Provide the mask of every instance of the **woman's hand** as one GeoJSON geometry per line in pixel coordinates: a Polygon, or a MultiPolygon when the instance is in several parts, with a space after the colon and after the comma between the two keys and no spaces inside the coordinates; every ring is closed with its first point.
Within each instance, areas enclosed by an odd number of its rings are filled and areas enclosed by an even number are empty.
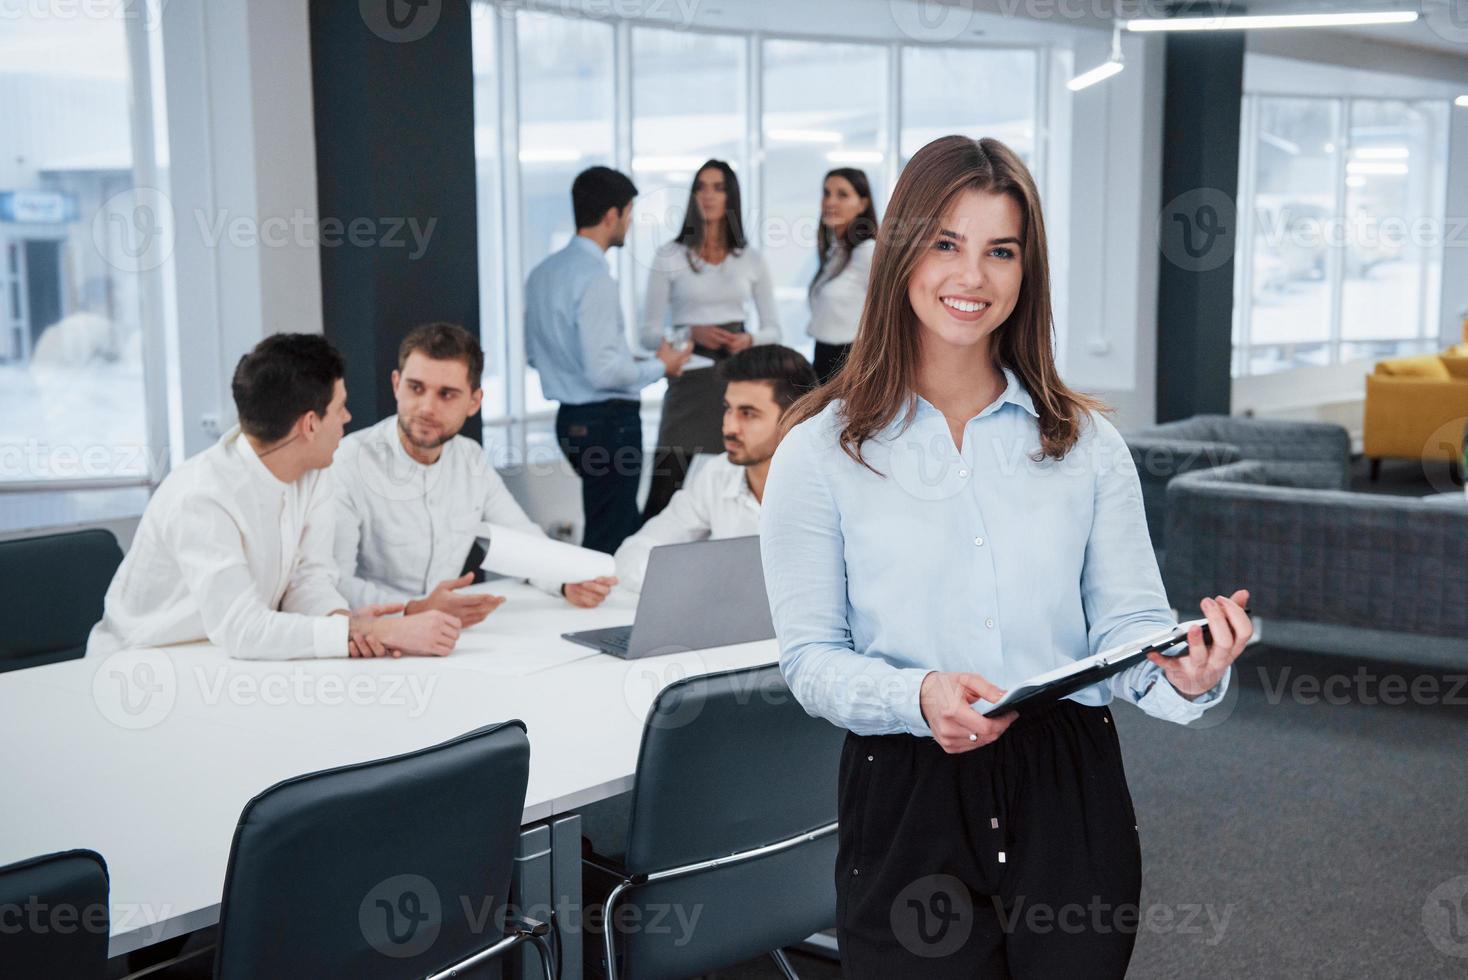
{"type": "Polygon", "coordinates": [[[981,699],[994,703],[1006,693],[977,673],[953,673],[933,671],[926,675],[920,688],[920,706],[932,734],[944,751],[953,754],[964,752],[992,743],[1007,729],[1017,716],[1013,711],[994,718],[986,718],[972,707],[973,702],[981,699]]]}
{"type": "Polygon", "coordinates": [[[718,350],[729,349],[735,338],[742,335],[715,325],[699,325],[691,327],[690,332],[691,337],[695,344],[707,349],[718,350]]]}
{"type": "Polygon", "coordinates": [[[1225,674],[1253,635],[1253,624],[1243,609],[1249,598],[1248,590],[1238,590],[1229,599],[1222,596],[1201,599],[1200,607],[1209,625],[1211,643],[1204,647],[1201,627],[1192,627],[1187,636],[1189,649],[1187,655],[1167,656],[1155,652],[1148,655],[1149,660],[1161,667],[1167,679],[1180,694],[1192,700],[1212,689],[1225,674]]]}
{"type": "Polygon", "coordinates": [[[754,336],[749,333],[734,332],[730,334],[732,338],[726,345],[726,350],[732,353],[737,353],[747,349],[754,345],[754,336]]]}

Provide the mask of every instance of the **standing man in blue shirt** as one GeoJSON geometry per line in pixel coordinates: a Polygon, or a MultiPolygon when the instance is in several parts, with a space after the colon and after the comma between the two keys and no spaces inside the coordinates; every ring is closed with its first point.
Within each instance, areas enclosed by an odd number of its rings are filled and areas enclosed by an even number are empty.
{"type": "Polygon", "coordinates": [[[627,342],[616,284],[605,260],[606,249],[623,245],[630,224],[636,188],[628,176],[607,167],[593,167],[576,176],[571,189],[577,233],[567,246],[543,260],[530,274],[525,289],[525,332],[529,364],[538,370],[545,396],[560,402],[556,423],[557,440],[581,480],[585,522],[583,546],[610,554],[641,525],[637,497],[642,461],[640,390],[664,376],[677,377],[691,353],[662,342],[655,358],[635,359],[627,342]]]}

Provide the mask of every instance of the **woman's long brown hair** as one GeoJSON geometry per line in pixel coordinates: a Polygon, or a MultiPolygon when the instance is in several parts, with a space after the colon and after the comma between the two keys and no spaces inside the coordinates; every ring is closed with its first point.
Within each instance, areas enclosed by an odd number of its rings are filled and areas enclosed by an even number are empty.
{"type": "Polygon", "coordinates": [[[804,396],[785,414],[785,429],[820,413],[830,402],[840,402],[840,446],[854,460],[871,468],[862,455],[862,445],[905,411],[904,426],[915,417],[920,324],[908,298],[908,283],[913,270],[937,237],[940,221],[961,194],[970,189],[1011,196],[1021,208],[1022,285],[1012,315],[991,334],[991,349],[998,364],[1013,371],[1031,395],[1040,421],[1041,451],[1035,458],[1063,458],[1079,438],[1082,417],[1089,410],[1107,410],[1098,400],[1071,390],[1060,380],[1052,354],[1053,324],[1045,228],[1039,195],[1032,176],[1019,156],[998,140],[953,136],[936,139],[917,152],[901,173],[878,234],[871,275],[856,340],[843,366],[828,384],[804,396]]]}

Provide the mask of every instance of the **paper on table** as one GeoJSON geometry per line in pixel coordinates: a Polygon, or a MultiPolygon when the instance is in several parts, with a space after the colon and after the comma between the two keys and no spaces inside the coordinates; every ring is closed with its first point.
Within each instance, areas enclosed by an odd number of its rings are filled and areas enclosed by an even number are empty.
{"type": "Polygon", "coordinates": [[[538,534],[486,522],[478,528],[478,538],[487,539],[486,556],[481,566],[487,571],[513,578],[534,579],[552,582],[578,582],[615,574],[615,562],[611,555],[579,547],[538,534]]]}

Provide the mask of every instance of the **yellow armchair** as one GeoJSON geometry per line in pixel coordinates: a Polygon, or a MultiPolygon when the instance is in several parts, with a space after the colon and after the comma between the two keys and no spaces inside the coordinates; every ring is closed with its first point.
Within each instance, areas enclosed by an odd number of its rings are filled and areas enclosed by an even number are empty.
{"type": "Polygon", "coordinates": [[[1461,458],[1465,425],[1468,421],[1468,341],[1441,353],[1381,361],[1367,378],[1363,454],[1372,461],[1371,474],[1375,479],[1381,458],[1448,460],[1456,465],[1461,458]]]}

